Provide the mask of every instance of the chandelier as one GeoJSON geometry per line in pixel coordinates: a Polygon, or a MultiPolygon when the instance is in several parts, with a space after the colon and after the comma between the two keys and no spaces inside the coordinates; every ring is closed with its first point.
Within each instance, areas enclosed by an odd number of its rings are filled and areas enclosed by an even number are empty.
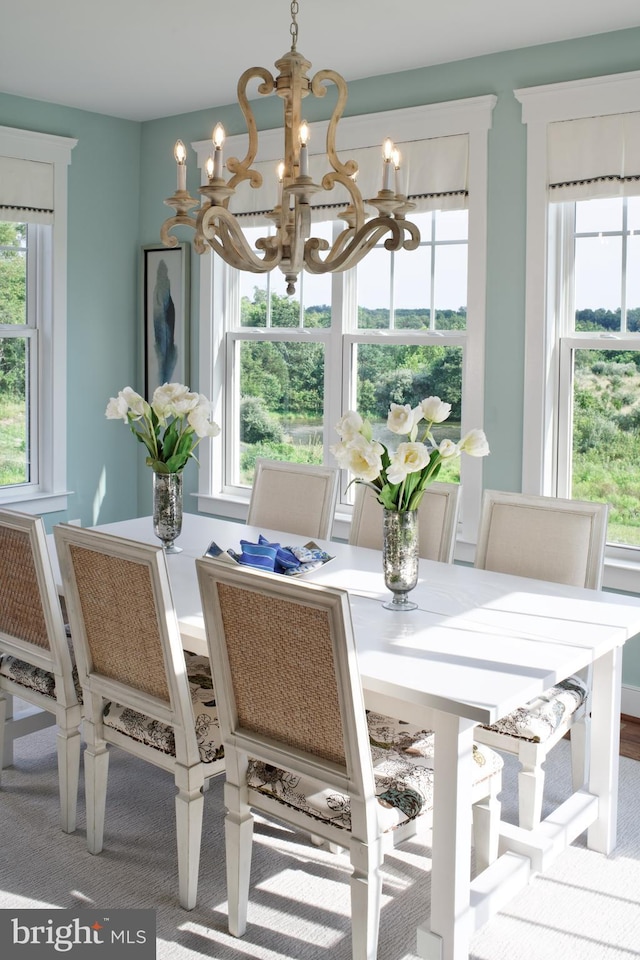
{"type": "Polygon", "coordinates": [[[320,70],[311,78],[307,77],[311,64],[297,50],[297,0],[291,0],[291,50],[274,63],[279,72],[275,79],[265,67],[247,68],[238,81],[238,102],[245,118],[248,134],[248,151],[242,161],[234,157],[223,163],[224,128],[217,123],[212,136],[213,152],[206,165],[208,183],[198,188],[203,200],[192,198],[186,188],[186,148],[180,139],[173,150],[177,165],[177,188],[175,194],[163,202],[175,210],[175,215],[167,219],[161,227],[161,241],[167,246],[175,246],[179,241],[170,232],[178,224],[195,229],[194,248],[201,255],[209,247],[234,269],[263,274],[279,267],[287,282],[287,294],[294,294],[297,278],[303,269],[315,275],[343,271],[355,266],[388,233],[384,246],[392,251],[417,249],[420,238],[418,228],[404,217],[416,205],[407,201],[402,180],[401,157],[389,138],[383,143],[381,187],[376,197],[364,201],[356,182],[358,165],[354,160],[340,161],[335,149],[336,133],[347,99],[347,85],[342,76],[330,69],[320,70]],[[237,217],[227,209],[238,185],[247,179],[253,189],[262,187],[262,174],[251,166],[258,151],[258,132],[246,92],[249,81],[259,78],[258,92],[264,96],[274,92],[284,100],[284,156],[277,169],[278,201],[274,209],[263,215],[275,225],[275,232],[258,239],[253,250],[247,241],[237,217]],[[325,97],[328,82],[337,87],[337,102],[327,128],[326,155],[332,170],[326,173],[318,186],[309,175],[309,127],[302,115],[302,99],[311,93],[316,98],[325,97]],[[311,198],[321,190],[331,191],[338,183],[347,191],[349,199],[340,217],[347,225],[332,243],[311,235],[311,198]],[[378,215],[367,220],[365,203],[377,209],[378,215]],[[224,166],[232,176],[226,181],[223,175],[224,166]],[[197,216],[189,212],[199,205],[197,216]]]}

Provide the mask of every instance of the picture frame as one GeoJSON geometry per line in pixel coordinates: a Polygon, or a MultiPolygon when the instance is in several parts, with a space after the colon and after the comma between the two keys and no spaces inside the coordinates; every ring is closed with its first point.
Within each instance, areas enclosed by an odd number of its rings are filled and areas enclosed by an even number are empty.
{"type": "Polygon", "coordinates": [[[142,247],[141,274],[144,393],[149,402],[156,388],[166,382],[177,382],[189,386],[189,353],[190,247],[188,243],[181,243],[172,248],[159,245],[146,245],[142,247]]]}

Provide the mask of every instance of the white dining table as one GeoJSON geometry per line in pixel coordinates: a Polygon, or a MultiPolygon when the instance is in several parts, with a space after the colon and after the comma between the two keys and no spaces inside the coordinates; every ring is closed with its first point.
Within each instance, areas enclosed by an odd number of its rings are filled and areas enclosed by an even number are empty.
{"type": "MultiPolygon", "coordinates": [[[[607,855],[615,848],[616,832],[622,647],[626,640],[640,632],[640,599],[571,587],[421,559],[418,584],[410,596],[419,606],[411,612],[386,611],[381,603],[390,596],[384,585],[380,552],[332,541],[317,541],[334,559],[305,576],[316,582],[348,590],[361,677],[367,707],[435,730],[435,781],[430,912],[417,931],[417,952],[426,960],[467,960],[471,935],[586,829],[588,847],[607,855]],[[592,725],[589,781],[530,832],[502,822],[499,858],[471,881],[470,877],[472,752],[474,726],[494,722],[556,682],[588,666],[593,668],[592,725]]],[[[256,541],[260,532],[284,545],[301,545],[305,538],[196,515],[184,515],[180,553],[167,555],[170,582],[185,649],[207,654],[207,647],[195,563],[213,540],[221,547],[239,549],[240,538],[256,541]]],[[[156,542],[150,517],[103,525],[97,528],[135,541],[156,542]]]]}

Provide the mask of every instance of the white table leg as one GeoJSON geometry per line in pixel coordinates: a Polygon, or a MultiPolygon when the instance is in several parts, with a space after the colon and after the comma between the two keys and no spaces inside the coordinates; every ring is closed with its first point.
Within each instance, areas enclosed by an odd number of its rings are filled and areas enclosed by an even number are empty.
{"type": "Polygon", "coordinates": [[[434,725],[435,735],[435,783],[434,798],[430,921],[418,927],[417,944],[418,955],[428,960],[468,960],[469,943],[472,932],[472,920],[470,910],[471,790],[471,772],[473,740],[473,725],[471,721],[449,714],[437,712],[434,725]]]}
{"type": "Polygon", "coordinates": [[[599,797],[598,818],[587,831],[587,847],[608,855],[615,848],[617,836],[617,811],[621,696],[622,648],[618,647],[594,662],[593,677],[590,767],[589,780],[589,792],[599,797]]]}

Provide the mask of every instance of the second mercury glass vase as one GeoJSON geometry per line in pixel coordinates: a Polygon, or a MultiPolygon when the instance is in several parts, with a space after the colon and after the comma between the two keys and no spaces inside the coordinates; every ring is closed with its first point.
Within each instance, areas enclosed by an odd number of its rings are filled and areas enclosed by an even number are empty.
{"type": "Polygon", "coordinates": [[[391,600],[382,604],[385,609],[400,611],[409,611],[417,608],[417,604],[409,599],[408,594],[418,583],[419,541],[418,511],[397,511],[384,508],[383,513],[383,569],[385,584],[393,595],[391,600]]]}

